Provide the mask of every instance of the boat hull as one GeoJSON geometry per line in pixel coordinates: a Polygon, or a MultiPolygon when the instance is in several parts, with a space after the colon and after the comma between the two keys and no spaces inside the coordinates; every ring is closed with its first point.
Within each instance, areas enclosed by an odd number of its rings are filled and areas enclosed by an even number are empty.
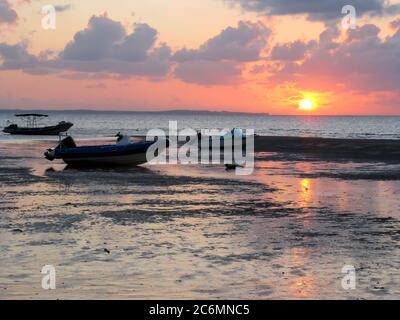
{"type": "MultiPolygon", "coordinates": [[[[49,149],[45,154],[46,158],[51,161],[55,159],[61,159],[70,166],[109,166],[113,165],[124,166],[134,166],[141,165],[153,159],[148,159],[147,151],[154,142],[141,141],[143,142],[131,143],[124,145],[109,145],[76,147],[73,142],[70,147],[66,147],[61,144],[56,149],[49,149]]],[[[71,139],[68,137],[61,143],[71,143],[71,139]]],[[[156,151],[160,152],[163,151],[159,149],[156,151]]]]}
{"type": "Polygon", "coordinates": [[[73,125],[73,124],[69,122],[64,122],[66,123],[61,123],[57,125],[44,127],[32,128],[16,127],[10,126],[3,129],[3,132],[6,133],[13,135],[58,135],[61,133],[68,131],[73,125]]]}
{"type": "Polygon", "coordinates": [[[121,166],[137,166],[143,164],[147,162],[146,153],[145,151],[144,153],[136,154],[121,156],[94,157],[86,158],[63,158],[63,161],[70,166],[76,167],[77,166],[112,166],[116,165],[121,166]]]}

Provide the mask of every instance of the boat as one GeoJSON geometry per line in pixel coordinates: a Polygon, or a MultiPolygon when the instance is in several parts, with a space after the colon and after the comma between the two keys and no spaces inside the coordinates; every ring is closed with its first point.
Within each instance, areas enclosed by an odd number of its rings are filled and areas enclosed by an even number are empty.
{"type": "Polygon", "coordinates": [[[10,124],[3,129],[3,132],[13,135],[58,135],[61,133],[67,132],[73,125],[72,123],[63,121],[59,122],[57,125],[51,126],[38,126],[38,119],[45,118],[49,116],[45,114],[29,113],[26,114],[16,114],[15,116],[19,118],[25,118],[27,123],[25,127],[21,127],[16,124],[10,124]]]}
{"type": "Polygon", "coordinates": [[[154,141],[142,141],[133,143],[129,141],[128,137],[119,133],[117,136],[117,144],[107,145],[83,146],[78,147],[71,135],[64,138],[56,148],[48,149],[44,154],[45,158],[51,161],[57,159],[61,159],[67,164],[74,167],[79,166],[111,166],[115,165],[128,166],[135,166],[143,164],[149,161],[147,158],[147,149],[156,142],[154,141]]]}
{"type": "Polygon", "coordinates": [[[238,150],[246,148],[247,136],[244,135],[242,130],[234,128],[230,132],[226,132],[226,133],[222,135],[212,136],[208,136],[208,142],[207,137],[203,137],[202,133],[198,131],[197,135],[199,143],[199,149],[201,149],[205,146],[209,148],[210,150],[214,148],[219,146],[219,150],[223,150],[227,147],[231,146],[232,150],[238,150]],[[203,139],[206,139],[204,144],[203,139]]]}

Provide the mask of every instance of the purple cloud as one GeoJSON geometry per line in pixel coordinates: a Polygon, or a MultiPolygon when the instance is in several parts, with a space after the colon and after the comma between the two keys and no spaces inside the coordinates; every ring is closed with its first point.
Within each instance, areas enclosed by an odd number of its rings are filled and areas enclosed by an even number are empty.
{"type": "Polygon", "coordinates": [[[362,92],[373,91],[399,91],[400,73],[400,30],[384,39],[380,39],[378,35],[380,31],[377,26],[370,24],[366,24],[354,30],[349,30],[345,41],[341,43],[336,39],[336,32],[331,29],[326,30],[320,35],[320,40],[316,46],[308,51],[307,57],[302,64],[294,64],[290,62],[284,63],[284,67],[271,78],[276,81],[285,81],[306,82],[310,79],[325,79],[332,83],[343,85],[348,89],[362,92]]]}
{"type": "Polygon", "coordinates": [[[273,47],[271,54],[271,60],[290,61],[295,61],[302,60],[305,56],[306,52],[317,44],[316,41],[311,41],[307,43],[299,40],[293,42],[284,44],[278,44],[273,47]]]}
{"type": "Polygon", "coordinates": [[[136,76],[163,77],[168,73],[171,66],[171,50],[166,44],[156,46],[157,36],[157,31],[146,24],[135,24],[133,32],[128,35],[121,23],[110,19],[104,16],[93,16],[89,21],[87,28],[75,34],[74,39],[68,43],[57,59],[45,62],[47,67],[78,72],[103,73],[109,73],[123,75],[125,77],[136,76]]]}
{"type": "Polygon", "coordinates": [[[136,24],[132,33],[127,34],[121,23],[112,20],[103,16],[93,16],[89,21],[87,28],[76,33],[74,37],[56,57],[50,60],[48,53],[42,53],[37,57],[28,53],[25,44],[9,45],[5,43],[0,43],[0,56],[3,60],[0,69],[20,69],[29,74],[42,74],[69,71],[84,73],[111,74],[125,79],[130,77],[137,76],[159,78],[167,75],[172,64],[170,48],[165,43],[156,47],[157,31],[146,24],[136,24]]]}
{"type": "Polygon", "coordinates": [[[400,18],[398,18],[394,20],[389,23],[389,25],[391,28],[396,30],[400,28],[400,18]]]}
{"type": "Polygon", "coordinates": [[[182,49],[173,54],[169,46],[165,44],[157,45],[157,30],[144,23],[134,25],[133,31],[128,34],[122,24],[105,16],[92,16],[86,28],[76,33],[73,38],[60,53],[47,52],[40,53],[37,57],[28,53],[26,45],[18,44],[12,46],[4,43],[0,45],[0,55],[3,61],[0,68],[5,69],[20,69],[27,73],[35,75],[57,73],[62,77],[70,79],[89,79],[106,77],[116,79],[124,79],[135,76],[150,77],[154,79],[166,77],[174,66],[172,75],[186,82],[207,85],[237,83],[240,78],[243,63],[260,60],[272,30],[259,23],[241,21],[236,28],[228,27],[196,49],[182,49]]]}
{"type": "Polygon", "coordinates": [[[238,82],[241,74],[241,64],[247,62],[258,61],[261,57],[263,51],[266,47],[267,41],[271,34],[271,30],[260,23],[256,23],[239,21],[237,28],[229,27],[223,30],[216,36],[210,39],[196,49],[182,49],[178,51],[173,55],[173,59],[178,63],[174,71],[174,75],[183,81],[193,83],[205,85],[222,84],[230,84],[238,82]]]}
{"type": "Polygon", "coordinates": [[[157,31],[146,24],[135,24],[135,31],[131,34],[125,37],[122,43],[114,45],[113,50],[113,56],[118,59],[128,61],[141,61],[145,60],[147,56],[147,52],[154,46],[157,39],[157,31]]]}
{"type": "Polygon", "coordinates": [[[193,61],[188,61],[178,64],[174,72],[176,77],[186,82],[204,85],[221,85],[232,84],[238,81],[241,74],[241,70],[235,63],[223,61],[197,60],[193,61]]]}
{"type": "Polygon", "coordinates": [[[28,53],[27,51],[26,44],[20,43],[21,44],[9,45],[4,43],[0,43],[0,56],[3,61],[0,67],[1,70],[11,70],[28,69],[33,67],[37,65],[38,61],[37,57],[28,53]]]}
{"type": "Polygon", "coordinates": [[[257,12],[268,15],[306,15],[309,20],[320,21],[327,21],[342,18],[341,10],[346,5],[352,5],[356,8],[358,16],[369,15],[375,15],[379,16],[386,15],[394,15],[400,12],[400,4],[391,4],[385,0],[353,0],[349,2],[348,0],[320,0],[316,1],[304,0],[223,0],[231,3],[238,4],[245,10],[257,12]]]}
{"type": "Polygon", "coordinates": [[[2,23],[11,24],[16,23],[18,19],[18,16],[16,12],[11,6],[7,0],[0,0],[0,24],[2,23]]]}
{"type": "Polygon", "coordinates": [[[69,10],[73,7],[72,6],[71,4],[66,4],[64,5],[55,5],[54,7],[56,11],[62,13],[60,12],[64,12],[69,10]]]}
{"type": "Polygon", "coordinates": [[[125,38],[126,34],[125,30],[121,23],[112,20],[103,16],[92,16],[89,21],[87,28],[76,33],[73,40],[69,42],[60,55],[60,59],[69,60],[92,61],[109,57],[114,46],[125,38]]]}
{"type": "Polygon", "coordinates": [[[271,30],[260,23],[256,23],[240,21],[237,28],[229,27],[225,29],[218,35],[208,40],[197,49],[182,49],[175,53],[174,59],[180,62],[194,60],[209,60],[213,61],[226,60],[237,61],[241,62],[258,60],[262,51],[265,47],[268,39],[271,34],[271,30]]]}

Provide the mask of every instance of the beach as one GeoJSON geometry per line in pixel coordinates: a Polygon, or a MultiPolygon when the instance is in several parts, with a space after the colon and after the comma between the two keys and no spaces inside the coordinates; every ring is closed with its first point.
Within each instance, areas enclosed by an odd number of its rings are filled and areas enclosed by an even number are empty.
{"type": "Polygon", "coordinates": [[[279,137],[256,137],[255,172],[249,176],[237,176],[234,171],[226,171],[223,165],[149,165],[125,169],[69,169],[61,162],[49,162],[43,158],[43,152],[54,145],[54,141],[1,141],[0,146],[0,260],[0,299],[284,299],[400,299],[400,198],[400,162],[397,156],[399,142],[394,140],[363,142],[350,139],[345,140],[279,137]],[[57,290],[43,290],[41,268],[46,265],[54,265],[57,273],[57,290]],[[356,268],[357,286],[354,290],[345,290],[342,286],[344,265],[352,265],[356,268]]]}

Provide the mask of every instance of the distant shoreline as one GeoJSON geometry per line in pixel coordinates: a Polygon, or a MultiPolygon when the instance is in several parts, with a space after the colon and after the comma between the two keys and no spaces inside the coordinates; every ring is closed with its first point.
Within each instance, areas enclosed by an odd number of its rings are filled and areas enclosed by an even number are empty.
{"type": "Polygon", "coordinates": [[[370,114],[356,115],[358,114],[351,115],[341,114],[335,115],[329,114],[323,115],[325,114],[272,114],[267,112],[261,113],[226,111],[218,111],[189,109],[151,110],[109,110],[87,109],[61,109],[57,110],[51,109],[0,109],[0,113],[10,112],[11,113],[31,112],[38,113],[106,113],[115,114],[119,113],[134,114],[142,114],[187,115],[216,115],[249,116],[285,117],[367,117],[400,117],[400,114],[380,115],[370,114]]]}
{"type": "Polygon", "coordinates": [[[200,114],[209,115],[240,115],[263,116],[270,116],[270,113],[255,113],[245,112],[223,111],[197,110],[161,110],[157,111],[123,110],[104,110],[82,109],[75,109],[67,110],[69,109],[57,110],[35,109],[0,109],[0,112],[7,112],[16,113],[23,112],[46,113],[60,113],[64,112],[75,113],[123,113],[146,114],[165,114],[188,115],[194,114],[198,115],[200,114]]]}

